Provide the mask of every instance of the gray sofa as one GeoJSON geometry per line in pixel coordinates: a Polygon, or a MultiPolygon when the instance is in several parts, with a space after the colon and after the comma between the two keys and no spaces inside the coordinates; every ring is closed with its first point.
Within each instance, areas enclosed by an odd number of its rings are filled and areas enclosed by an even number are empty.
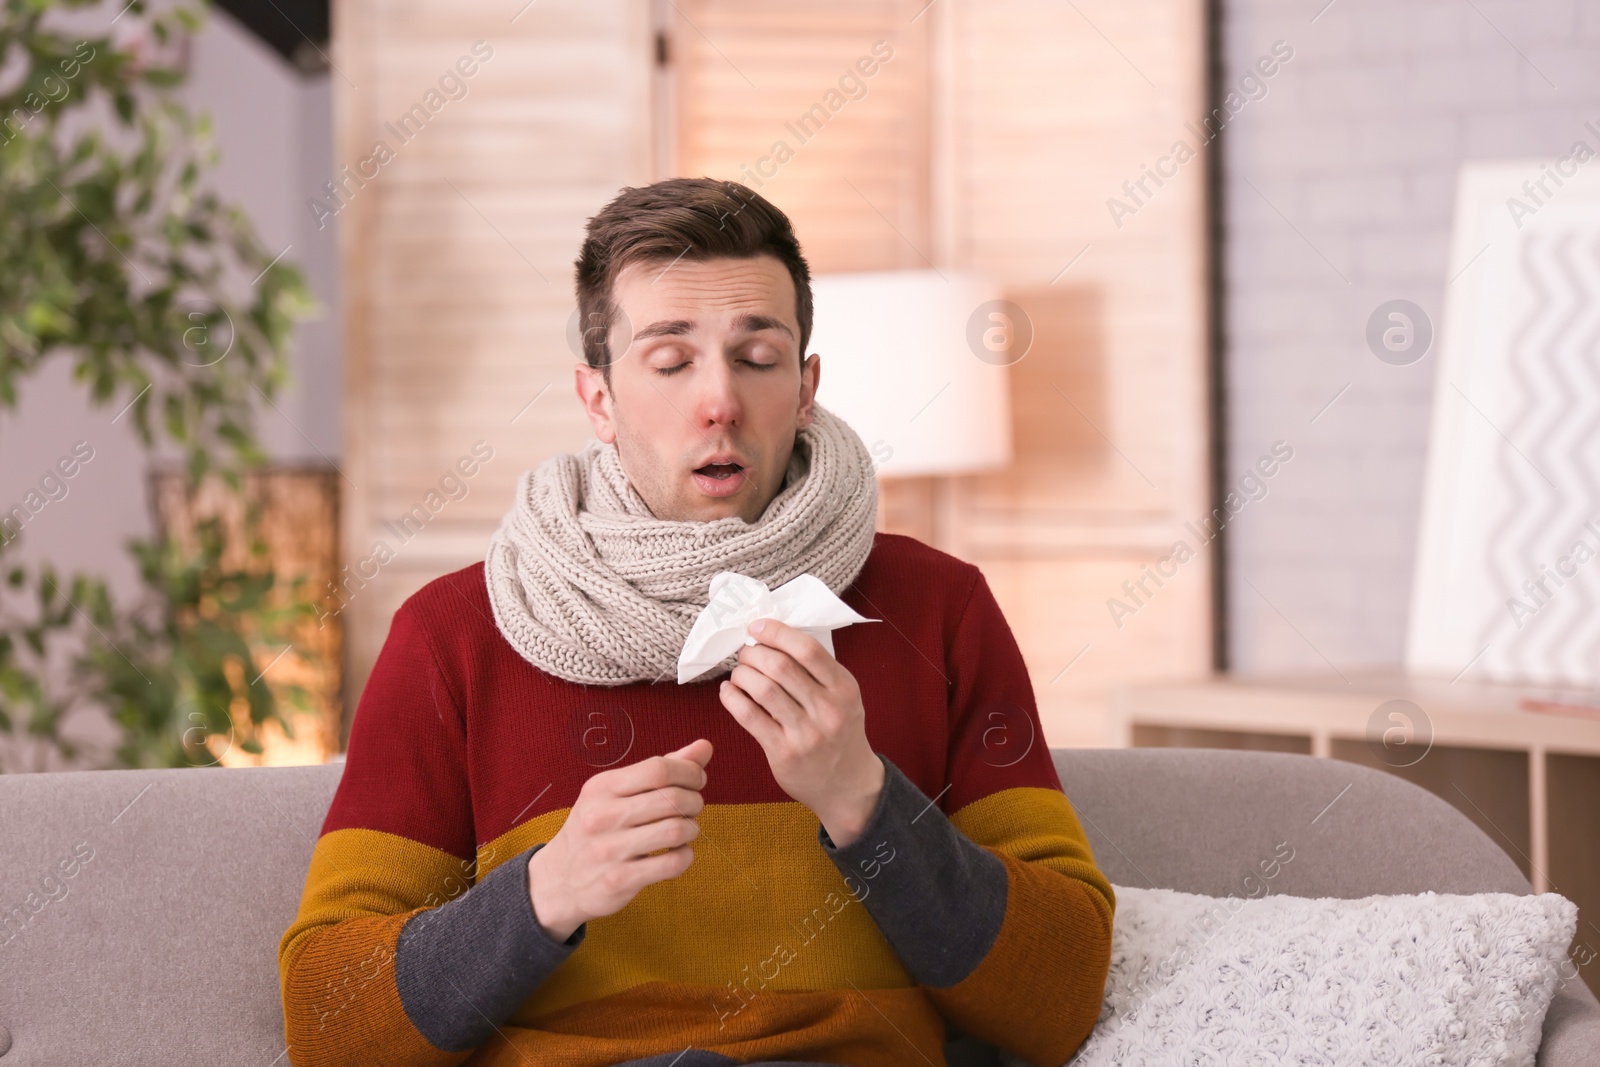
{"type": "MultiPolygon", "coordinates": [[[[332,767],[102,772],[0,777],[0,1046],[0,1067],[70,1064],[284,1067],[284,1054],[275,949],[294,914],[309,857],[341,770],[332,767]]],[[[1516,867],[1484,834],[1444,801],[1395,777],[1349,764],[1304,756],[1198,749],[1056,750],[1059,775],[1089,834],[1097,859],[1115,885],[1164,887],[1219,896],[1234,894],[1257,860],[1287,841],[1296,852],[1274,881],[1274,891],[1303,896],[1357,897],[1377,893],[1531,891],[1516,867]]],[[[1563,983],[1545,1021],[1539,1067],[1575,1067],[1600,1063],[1600,1004],[1579,978],[1563,983]]],[[[951,1064],[996,1062],[992,1050],[959,1040],[950,1047],[951,1064]]]]}

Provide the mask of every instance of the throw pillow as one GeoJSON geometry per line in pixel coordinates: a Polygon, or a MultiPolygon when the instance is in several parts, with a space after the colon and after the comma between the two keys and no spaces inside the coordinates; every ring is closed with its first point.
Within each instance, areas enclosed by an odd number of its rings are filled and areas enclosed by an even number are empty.
{"type": "Polygon", "coordinates": [[[1278,895],[1255,899],[1211,897],[1168,890],[1116,886],[1117,906],[1106,996],[1097,1026],[1071,1062],[1073,1067],[1168,1065],[1187,1067],[1249,1067],[1284,1064],[1470,1067],[1532,1067],[1545,1018],[1575,932],[1577,907],[1559,894],[1396,895],[1349,900],[1278,895]]]}

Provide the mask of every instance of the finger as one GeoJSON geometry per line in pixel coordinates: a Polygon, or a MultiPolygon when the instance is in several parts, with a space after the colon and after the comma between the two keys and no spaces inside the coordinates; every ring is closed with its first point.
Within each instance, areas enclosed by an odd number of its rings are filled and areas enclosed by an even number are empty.
{"type": "Polygon", "coordinates": [[[631,796],[673,786],[697,790],[704,787],[707,775],[702,765],[693,760],[668,756],[654,756],[621,768],[602,772],[590,778],[586,786],[608,796],[619,797],[631,796]]]}
{"type": "Polygon", "coordinates": [[[762,645],[767,645],[785,652],[825,687],[832,684],[840,667],[835,659],[815,637],[775,619],[765,619],[754,622],[748,634],[762,645]],[[758,633],[754,628],[758,623],[761,627],[758,633]]]}
{"type": "Polygon", "coordinates": [[[632,860],[652,853],[685,845],[699,836],[700,828],[694,820],[674,817],[627,829],[621,833],[621,860],[632,860]]]}
{"type": "Polygon", "coordinates": [[[645,825],[668,818],[694,818],[702,811],[705,803],[702,792],[675,786],[620,799],[616,802],[625,806],[617,825],[626,828],[645,825]]]}
{"type": "Polygon", "coordinates": [[[677,750],[666,754],[668,758],[680,758],[692,760],[704,768],[713,754],[713,744],[707,739],[701,738],[677,750]]]}
{"type": "Polygon", "coordinates": [[[719,698],[724,706],[741,726],[761,745],[764,751],[769,751],[783,740],[783,728],[745,692],[730,680],[724,680],[719,689],[719,698]]]}
{"type": "Polygon", "coordinates": [[[691,846],[686,844],[681,846],[629,861],[625,866],[630,883],[629,889],[634,893],[648,885],[681,875],[692,864],[694,854],[691,846]]]}
{"type": "Polygon", "coordinates": [[[770,676],[748,664],[739,664],[730,675],[729,680],[751,698],[772,718],[788,730],[796,728],[807,719],[807,712],[782,685],[770,676]]]}
{"type": "MultiPolygon", "coordinates": [[[[812,710],[826,691],[824,686],[789,654],[775,647],[759,645],[742,647],[739,654],[740,664],[754,669],[777,684],[799,709],[812,710]]],[[[763,695],[752,690],[750,694],[760,700],[763,695]]]]}

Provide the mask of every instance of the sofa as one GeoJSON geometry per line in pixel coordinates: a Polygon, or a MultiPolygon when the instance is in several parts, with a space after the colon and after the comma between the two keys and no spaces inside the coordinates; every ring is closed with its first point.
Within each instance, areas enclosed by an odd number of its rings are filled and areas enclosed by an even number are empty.
{"type": "MultiPolygon", "coordinates": [[[[279,937],[293,919],[313,845],[342,770],[337,764],[298,768],[114,771],[0,777],[0,1067],[70,1064],[284,1067],[285,1057],[276,958],[279,937]]],[[[1380,771],[1308,756],[1202,749],[1059,749],[1054,762],[1104,871],[1115,885],[1160,887],[1216,896],[1237,894],[1240,877],[1280,842],[1292,842],[1296,858],[1279,873],[1274,891],[1308,897],[1411,893],[1532,892],[1516,865],[1468,819],[1435,795],[1380,771]]],[[[1538,1067],[1600,1065],[1600,1003],[1579,978],[1562,983],[1544,1021],[1538,1067]]],[[[1000,1062],[993,1048],[956,1034],[946,1049],[952,1067],[1000,1062]]]]}

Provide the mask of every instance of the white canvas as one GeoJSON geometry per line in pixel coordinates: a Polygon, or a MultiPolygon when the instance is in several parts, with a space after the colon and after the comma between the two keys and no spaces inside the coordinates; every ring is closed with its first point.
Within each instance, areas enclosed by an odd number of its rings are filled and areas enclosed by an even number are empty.
{"type": "Polygon", "coordinates": [[[1411,672],[1553,686],[1600,687],[1600,449],[1600,164],[1588,160],[1536,204],[1522,184],[1542,177],[1548,166],[1540,161],[1467,165],[1461,172],[1443,320],[1440,331],[1429,452],[1408,638],[1407,667],[1411,672]]]}

